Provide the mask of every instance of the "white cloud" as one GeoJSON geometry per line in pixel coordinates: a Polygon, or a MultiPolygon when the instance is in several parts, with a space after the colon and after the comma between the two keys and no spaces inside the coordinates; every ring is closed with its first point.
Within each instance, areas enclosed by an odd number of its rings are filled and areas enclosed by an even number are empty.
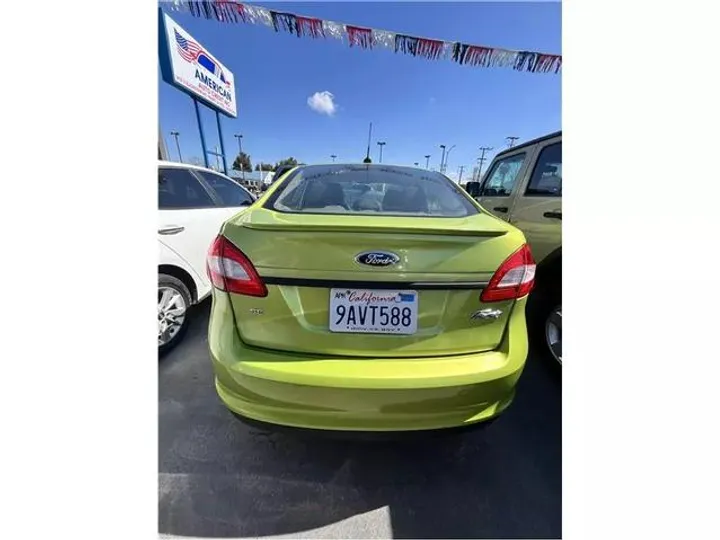
{"type": "Polygon", "coordinates": [[[336,112],[337,106],[334,100],[334,95],[328,91],[323,91],[321,92],[317,92],[307,98],[307,104],[311,109],[320,114],[324,114],[331,116],[336,112]]]}

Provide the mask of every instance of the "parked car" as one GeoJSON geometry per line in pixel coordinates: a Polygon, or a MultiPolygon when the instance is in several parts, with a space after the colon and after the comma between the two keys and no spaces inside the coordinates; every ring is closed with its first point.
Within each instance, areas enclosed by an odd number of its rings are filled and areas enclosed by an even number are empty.
{"type": "Polygon", "coordinates": [[[527,238],[537,263],[536,285],[528,305],[528,319],[531,338],[535,338],[547,355],[562,364],[562,132],[556,132],[503,151],[496,156],[478,188],[477,200],[485,209],[522,230],[527,238]]]}
{"type": "Polygon", "coordinates": [[[282,178],[287,173],[295,168],[295,166],[289,165],[281,165],[275,170],[272,178],[270,182],[270,185],[274,184],[282,178]]]}
{"type": "Polygon", "coordinates": [[[205,168],[179,163],[160,161],[158,168],[158,189],[159,217],[158,238],[160,254],[158,272],[158,344],[160,352],[166,352],[181,339],[188,323],[188,309],[209,295],[211,288],[205,266],[208,249],[217,235],[223,222],[239,211],[253,204],[255,199],[247,190],[226,176],[205,168]]]}
{"type": "Polygon", "coordinates": [[[534,282],[535,263],[521,231],[489,213],[444,175],[422,169],[398,166],[333,164],[295,167],[276,181],[258,204],[226,221],[208,256],[208,269],[214,290],[208,340],[219,397],[230,410],[242,418],[273,424],[328,430],[373,431],[408,431],[465,426],[493,419],[510,404],[528,352],[524,305],[534,282]],[[364,191],[371,204],[347,200],[358,196],[358,183],[373,187],[364,191]],[[375,207],[377,193],[384,193],[375,207]]]}

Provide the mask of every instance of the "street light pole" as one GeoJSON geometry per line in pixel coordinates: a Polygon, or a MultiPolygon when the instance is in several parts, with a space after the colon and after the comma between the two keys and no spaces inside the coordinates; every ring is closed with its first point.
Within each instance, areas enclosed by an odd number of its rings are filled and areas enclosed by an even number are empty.
{"type": "Polygon", "coordinates": [[[442,173],[444,161],[446,146],[447,145],[441,144],[440,147],[442,150],[441,160],[440,165],[440,172],[442,173]]]}
{"type": "Polygon", "coordinates": [[[450,153],[452,150],[457,145],[453,145],[448,150],[446,154],[444,164],[441,170],[442,173],[444,174],[447,169],[447,165],[450,153]]]}
{"type": "Polygon", "coordinates": [[[383,146],[387,143],[383,141],[384,142],[377,142],[377,144],[380,148],[379,159],[379,163],[382,163],[382,160],[383,146]]]}
{"type": "Polygon", "coordinates": [[[332,158],[333,163],[335,162],[337,155],[333,154],[329,156],[332,158]]]}
{"type": "Polygon", "coordinates": [[[515,141],[519,139],[519,137],[515,136],[508,136],[510,137],[506,137],[506,139],[508,142],[508,147],[511,148],[514,146],[515,141]]]}
{"type": "Polygon", "coordinates": [[[429,157],[430,159],[431,155],[426,155],[424,156],[426,159],[426,169],[429,169],[429,157]]]}
{"type": "Polygon", "coordinates": [[[169,134],[175,138],[177,150],[178,151],[179,161],[182,162],[182,158],[180,150],[179,141],[179,137],[180,133],[177,131],[171,131],[169,134]]]}
{"type": "MultiPolygon", "coordinates": [[[[234,137],[238,140],[239,148],[239,152],[240,156],[243,153],[242,148],[242,141],[243,135],[241,134],[234,134],[234,137]]],[[[242,179],[244,183],[245,180],[245,174],[244,165],[241,163],[240,167],[241,169],[242,179]]]]}

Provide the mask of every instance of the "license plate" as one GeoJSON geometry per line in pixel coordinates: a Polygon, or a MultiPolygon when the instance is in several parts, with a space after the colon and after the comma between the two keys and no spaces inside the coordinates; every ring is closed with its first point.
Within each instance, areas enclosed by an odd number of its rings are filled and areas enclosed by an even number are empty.
{"type": "Polygon", "coordinates": [[[417,332],[418,292],[411,290],[376,290],[354,289],[330,289],[329,328],[331,332],[354,333],[403,334],[413,334],[417,332]]]}

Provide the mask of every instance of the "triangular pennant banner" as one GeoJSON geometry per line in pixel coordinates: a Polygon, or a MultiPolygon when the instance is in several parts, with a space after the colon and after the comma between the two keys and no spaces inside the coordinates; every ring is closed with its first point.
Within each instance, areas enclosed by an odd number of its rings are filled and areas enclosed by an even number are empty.
{"type": "Polygon", "coordinates": [[[345,25],[346,30],[348,35],[348,39],[351,47],[357,45],[365,49],[372,48],[373,42],[372,30],[367,28],[345,25]]]}
{"type": "Polygon", "coordinates": [[[280,31],[281,29],[292,34],[296,34],[300,38],[300,34],[298,29],[296,15],[289,13],[277,12],[270,10],[273,26],[276,32],[280,31]]]}
{"type": "Polygon", "coordinates": [[[173,0],[171,10],[186,10],[196,17],[203,17],[226,23],[242,21],[251,24],[261,24],[274,28],[275,32],[284,31],[301,37],[308,36],[313,38],[330,37],[343,41],[346,37],[351,48],[357,46],[364,49],[383,48],[394,49],[394,51],[430,59],[449,59],[459,64],[486,67],[501,67],[534,73],[559,73],[562,66],[562,56],[531,51],[518,51],[439,40],[400,34],[384,30],[361,27],[289,13],[272,11],[260,6],[229,0],[173,0]]]}
{"type": "Polygon", "coordinates": [[[296,19],[298,31],[299,35],[308,35],[314,38],[325,37],[325,33],[323,29],[323,25],[320,19],[297,16],[296,19]]]}

